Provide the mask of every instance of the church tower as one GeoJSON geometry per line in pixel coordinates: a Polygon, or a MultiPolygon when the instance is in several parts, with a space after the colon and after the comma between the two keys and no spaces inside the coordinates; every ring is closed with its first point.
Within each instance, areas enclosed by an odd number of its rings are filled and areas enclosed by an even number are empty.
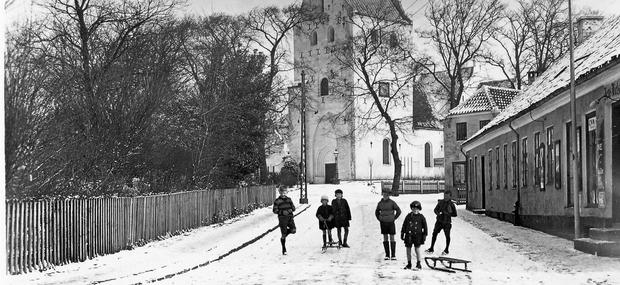
{"type": "MultiPolygon", "coordinates": [[[[355,153],[353,136],[354,126],[354,117],[349,114],[353,108],[351,96],[345,96],[344,92],[346,84],[353,81],[352,71],[343,69],[333,53],[342,52],[342,48],[351,41],[352,29],[350,22],[351,10],[345,0],[304,0],[302,4],[323,13],[323,20],[316,23],[304,23],[301,28],[296,30],[294,34],[294,59],[295,63],[294,78],[295,82],[301,82],[301,71],[305,72],[307,173],[308,182],[315,183],[331,183],[333,179],[337,177],[341,180],[355,180],[355,153]]],[[[299,161],[300,157],[300,114],[298,109],[290,108],[289,115],[291,124],[289,146],[292,157],[299,161]]]]}

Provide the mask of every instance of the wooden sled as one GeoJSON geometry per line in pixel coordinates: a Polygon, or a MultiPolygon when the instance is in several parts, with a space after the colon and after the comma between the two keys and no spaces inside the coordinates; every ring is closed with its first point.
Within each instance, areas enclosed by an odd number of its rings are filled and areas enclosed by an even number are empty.
{"type": "Polygon", "coordinates": [[[326,247],[322,247],[322,251],[323,253],[327,251],[327,248],[335,248],[340,249],[341,247],[341,245],[337,242],[327,242],[326,247]]]}
{"type": "Polygon", "coordinates": [[[447,257],[425,257],[425,262],[428,267],[432,269],[446,272],[455,273],[455,270],[466,272],[472,272],[467,267],[469,262],[471,261],[459,259],[447,257]],[[462,264],[465,268],[457,268],[452,266],[455,264],[462,264]],[[438,267],[436,262],[440,262],[443,267],[438,267]],[[429,260],[432,261],[432,266],[429,261],[429,260]]]}

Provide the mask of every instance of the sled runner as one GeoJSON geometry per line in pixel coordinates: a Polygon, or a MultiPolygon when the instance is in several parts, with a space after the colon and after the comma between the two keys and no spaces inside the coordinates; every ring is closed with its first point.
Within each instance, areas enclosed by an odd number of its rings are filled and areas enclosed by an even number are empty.
{"type": "Polygon", "coordinates": [[[328,242],[326,247],[322,247],[322,253],[326,252],[327,248],[335,248],[340,249],[341,247],[341,245],[337,242],[328,242]]]}
{"type": "Polygon", "coordinates": [[[471,270],[467,270],[467,266],[470,261],[460,259],[445,257],[425,257],[425,262],[428,267],[437,270],[453,273],[457,272],[455,270],[467,272],[471,272],[471,270]],[[464,268],[459,268],[453,267],[453,264],[463,264],[464,268]],[[438,267],[437,262],[441,263],[443,267],[438,267]],[[432,261],[432,266],[429,261],[429,260],[432,261]]]}

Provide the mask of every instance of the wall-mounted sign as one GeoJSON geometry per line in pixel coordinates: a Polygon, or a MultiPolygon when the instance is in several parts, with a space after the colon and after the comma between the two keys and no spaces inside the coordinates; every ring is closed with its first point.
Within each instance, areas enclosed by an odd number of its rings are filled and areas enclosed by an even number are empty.
{"type": "Polygon", "coordinates": [[[595,116],[590,118],[589,118],[587,123],[588,127],[588,131],[595,131],[596,129],[596,118],[595,116]]]}

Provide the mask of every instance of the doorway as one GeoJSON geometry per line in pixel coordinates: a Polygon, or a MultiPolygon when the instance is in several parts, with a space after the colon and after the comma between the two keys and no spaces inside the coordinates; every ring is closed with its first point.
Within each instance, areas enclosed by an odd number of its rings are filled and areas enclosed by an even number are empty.
{"type": "Polygon", "coordinates": [[[486,208],[485,203],[485,197],[486,187],[485,178],[486,174],[485,169],[485,156],[481,156],[481,170],[480,174],[481,178],[481,184],[482,188],[481,195],[482,201],[481,208],[484,209],[486,208]]]}
{"type": "Polygon", "coordinates": [[[334,163],[326,163],[325,166],[325,184],[333,183],[336,176],[336,164],[334,163]]]}
{"type": "Polygon", "coordinates": [[[620,223],[620,101],[612,105],[612,178],[613,176],[612,185],[612,218],[615,223],[620,223]]]}

